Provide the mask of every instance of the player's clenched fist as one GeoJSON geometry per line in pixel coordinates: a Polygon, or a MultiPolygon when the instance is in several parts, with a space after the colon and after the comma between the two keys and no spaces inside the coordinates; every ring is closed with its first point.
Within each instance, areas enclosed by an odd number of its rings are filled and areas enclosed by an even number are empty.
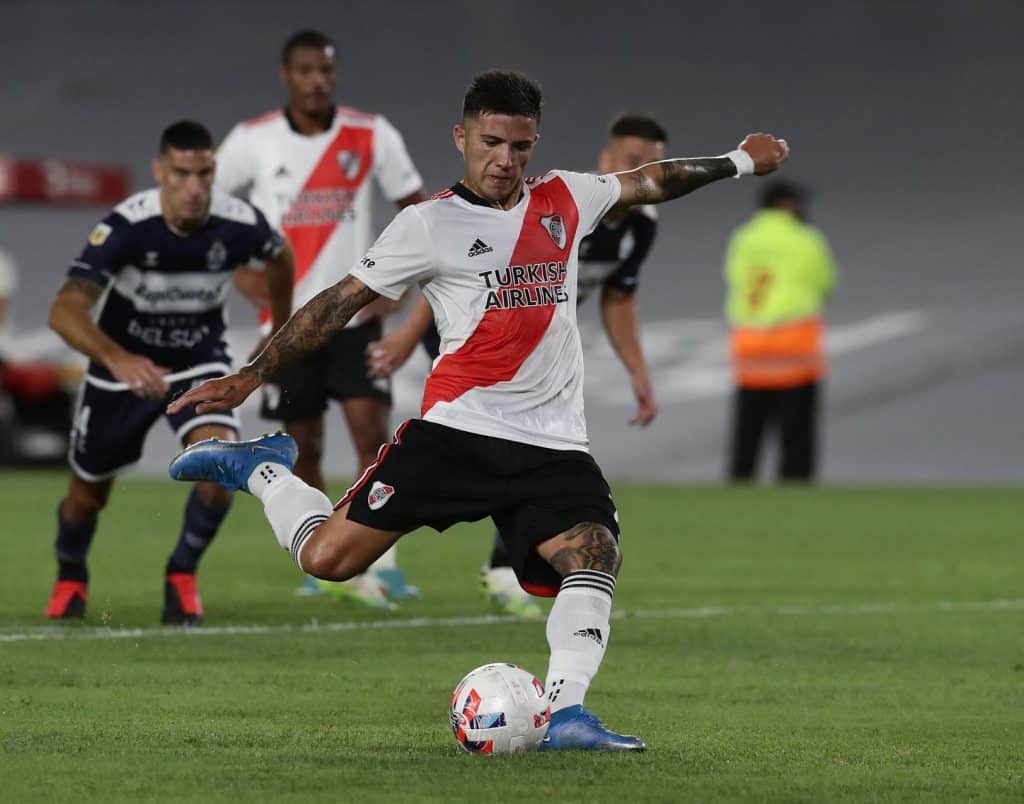
{"type": "Polygon", "coordinates": [[[754,161],[754,174],[761,175],[775,171],[789,156],[789,147],[785,139],[777,139],[770,134],[760,133],[746,135],[744,140],[740,143],[739,148],[747,152],[754,161]]]}

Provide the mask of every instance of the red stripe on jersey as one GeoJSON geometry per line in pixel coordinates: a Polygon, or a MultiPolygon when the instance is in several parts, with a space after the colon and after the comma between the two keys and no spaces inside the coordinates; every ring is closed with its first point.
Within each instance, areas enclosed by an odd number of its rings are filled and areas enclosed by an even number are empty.
{"type": "MultiPolygon", "coordinates": [[[[295,263],[295,284],[299,283],[309,272],[322,249],[352,206],[357,192],[370,172],[373,160],[374,132],[372,128],[343,127],[324,150],[318,162],[282,219],[282,228],[294,251],[295,263]]],[[[352,266],[338,265],[339,277],[352,266]]],[[[269,321],[269,311],[264,311],[260,320],[269,321]]]]}
{"type": "Polygon", "coordinates": [[[448,198],[455,194],[451,189],[445,189],[429,197],[427,200],[438,200],[448,198]]]}
{"type": "MultiPolygon", "coordinates": [[[[453,401],[473,388],[487,387],[513,378],[541,340],[554,316],[556,305],[552,304],[530,307],[493,308],[484,313],[475,330],[457,351],[443,356],[429,376],[425,387],[421,415],[425,415],[436,403],[453,401]]],[[[531,190],[528,206],[509,266],[527,266],[541,263],[568,262],[578,225],[579,213],[570,191],[562,179],[556,178],[531,190]],[[559,214],[564,232],[564,247],[559,248],[554,236],[542,220],[559,214]]],[[[528,289],[529,284],[520,281],[499,290],[528,289]]]]}

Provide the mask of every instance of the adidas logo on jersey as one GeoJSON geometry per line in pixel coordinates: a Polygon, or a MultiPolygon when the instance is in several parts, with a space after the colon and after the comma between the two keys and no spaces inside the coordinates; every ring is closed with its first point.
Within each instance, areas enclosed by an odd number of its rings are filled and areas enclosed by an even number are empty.
{"type": "Polygon", "coordinates": [[[603,646],[603,638],[600,629],[594,628],[584,628],[573,633],[574,636],[591,639],[599,645],[603,646]]]}
{"type": "Polygon", "coordinates": [[[481,239],[477,238],[469,250],[467,254],[468,257],[475,257],[487,253],[492,252],[493,248],[484,243],[481,239]]]}

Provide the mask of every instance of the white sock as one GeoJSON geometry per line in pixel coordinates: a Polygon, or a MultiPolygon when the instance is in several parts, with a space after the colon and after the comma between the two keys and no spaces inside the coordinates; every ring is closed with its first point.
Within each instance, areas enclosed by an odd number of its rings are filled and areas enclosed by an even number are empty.
{"type": "Polygon", "coordinates": [[[565,576],[547,621],[546,633],[551,653],[545,686],[552,712],[582,703],[591,682],[598,670],[605,653],[610,633],[610,610],[616,579],[611,574],[592,570],[579,570],[565,576]]]}
{"type": "Polygon", "coordinates": [[[395,569],[397,565],[396,554],[396,547],[393,545],[384,553],[368,568],[367,572],[377,572],[383,570],[395,569]]]}
{"type": "Polygon", "coordinates": [[[264,505],[265,514],[281,547],[290,551],[297,565],[302,569],[300,558],[302,549],[320,524],[327,520],[333,512],[333,505],[323,493],[305,483],[283,465],[274,463],[261,463],[247,479],[247,486],[252,494],[258,497],[264,505]]]}

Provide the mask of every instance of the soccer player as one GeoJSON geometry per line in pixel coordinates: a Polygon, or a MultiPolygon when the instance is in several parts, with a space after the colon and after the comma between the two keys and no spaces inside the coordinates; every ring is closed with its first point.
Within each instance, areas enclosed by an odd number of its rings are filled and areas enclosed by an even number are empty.
{"type": "MultiPolygon", "coordinates": [[[[636,296],[640,269],[653,244],[657,228],[656,210],[651,204],[622,208],[603,217],[593,232],[580,243],[577,302],[582,303],[599,289],[602,322],[611,343],[628,374],[637,403],[637,409],[629,424],[644,427],[651,423],[657,414],[657,403],[641,341],[636,296]]],[[[667,134],[663,126],[653,117],[639,114],[622,114],[612,120],[608,132],[608,140],[599,157],[598,170],[603,174],[627,171],[664,158],[667,134]]],[[[388,377],[407,360],[419,341],[434,361],[439,355],[440,341],[426,297],[420,296],[407,320],[368,350],[371,375],[388,377]]],[[[485,594],[508,614],[525,618],[542,617],[542,610],[519,585],[500,534],[496,533],[492,552],[481,578],[485,594]]],[[[469,257],[482,257],[492,250],[482,242],[469,250],[469,257]]]]}
{"type": "Polygon", "coordinates": [[[228,488],[245,489],[259,498],[278,541],[304,570],[322,578],[343,579],[360,572],[405,533],[423,524],[442,530],[457,522],[491,517],[502,534],[521,584],[531,592],[556,597],[545,628],[551,652],[545,687],[553,710],[544,749],[639,750],[644,741],[610,731],[582,703],[607,648],[612,598],[621,561],[618,518],[607,482],[588,450],[582,395],[582,355],[575,308],[579,243],[610,210],[671,200],[721,178],[774,171],[789,154],[785,141],[754,133],[724,156],[665,160],[619,174],[595,175],[556,171],[526,181],[525,169],[537,141],[541,107],[540,86],[518,72],[492,71],[473,78],[453,137],[466,165],[462,180],[430,200],[402,211],[346,277],[301,308],[254,361],[237,373],[190,390],[168,408],[172,413],[194,403],[202,413],[232,409],[283,366],[319,345],[364,306],[379,297],[397,298],[413,283],[423,287],[441,335],[441,355],[426,383],[421,418],[407,421],[336,507],[289,471],[291,439],[283,435],[236,443],[212,441],[188,448],[170,464],[175,479],[217,479],[228,488]],[[468,254],[478,241],[493,249],[484,263],[468,254]]]}
{"type": "MultiPolygon", "coordinates": [[[[202,124],[184,119],[164,129],[152,168],[158,187],[130,196],[95,226],[52,303],[48,323],[71,347],[91,359],[75,409],[68,460],[72,473],[66,498],[59,504],[56,549],[58,576],[45,615],[52,618],[81,618],[86,610],[88,575],[86,560],[101,509],[106,505],[115,477],[140,459],[145,438],[172,396],[231,369],[225,338],[225,302],[235,265],[253,263],[265,266],[273,305],[273,328],[278,329],[290,315],[293,264],[290,250],[260,212],[246,202],[212,190],[215,168],[212,136],[202,124]]],[[[196,586],[197,566],[229,509],[233,496],[215,483],[200,482],[189,497],[179,539],[167,563],[163,623],[196,626],[204,612],[196,586]]],[[[200,413],[189,405],[165,417],[183,445],[209,438],[237,437],[238,421],[234,412],[200,413]]]]}
{"type": "MultiPolygon", "coordinates": [[[[331,39],[319,31],[305,30],[293,34],[283,46],[279,74],[288,94],[287,107],[235,126],[218,150],[218,188],[249,198],[285,234],[296,255],[294,307],[299,307],[338,281],[346,268],[360,258],[371,243],[371,177],[400,208],[423,200],[422,181],[397,130],[382,116],[335,104],[334,95],[337,76],[336,48],[331,39]]],[[[340,403],[362,471],[374,459],[380,446],[387,441],[391,396],[389,379],[368,377],[364,356],[367,343],[381,339],[381,312],[393,311],[395,306],[385,300],[353,317],[345,329],[334,334],[320,348],[272,378],[264,388],[262,416],[281,421],[300,447],[295,474],[319,490],[325,489],[321,468],[324,432],[324,413],[331,399],[340,403]]],[[[390,553],[374,567],[380,573],[331,590],[369,605],[388,606],[381,585],[397,598],[411,594],[390,553]]]]}

